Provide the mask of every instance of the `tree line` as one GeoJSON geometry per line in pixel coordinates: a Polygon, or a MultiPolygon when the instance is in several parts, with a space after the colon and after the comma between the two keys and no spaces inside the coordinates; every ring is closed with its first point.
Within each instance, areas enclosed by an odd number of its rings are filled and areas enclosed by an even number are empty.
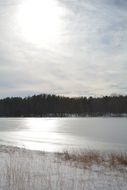
{"type": "Polygon", "coordinates": [[[9,97],[2,99],[0,99],[0,117],[47,117],[51,116],[58,117],[56,116],[61,117],[73,115],[78,116],[98,116],[113,115],[118,115],[127,114],[127,96],[120,95],[118,96],[114,96],[92,97],[66,97],[47,94],[39,94],[41,95],[36,95],[29,97],[22,98],[20,97],[9,97]]]}

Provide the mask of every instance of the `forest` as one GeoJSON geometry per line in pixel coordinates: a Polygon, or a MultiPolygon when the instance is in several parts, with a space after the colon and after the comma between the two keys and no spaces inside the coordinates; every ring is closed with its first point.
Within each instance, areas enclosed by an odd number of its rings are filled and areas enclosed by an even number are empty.
{"type": "Polygon", "coordinates": [[[78,116],[83,116],[81,117],[90,116],[120,116],[127,115],[127,96],[120,95],[97,97],[67,97],[48,94],[41,94],[37,95],[34,95],[30,97],[30,96],[24,98],[20,97],[9,97],[2,99],[0,99],[0,117],[59,117],[78,116]]]}

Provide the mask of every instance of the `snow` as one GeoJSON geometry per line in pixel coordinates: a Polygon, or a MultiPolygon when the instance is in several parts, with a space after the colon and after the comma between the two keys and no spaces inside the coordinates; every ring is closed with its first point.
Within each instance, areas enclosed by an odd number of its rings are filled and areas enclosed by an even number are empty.
{"type": "Polygon", "coordinates": [[[91,167],[85,167],[81,164],[76,164],[72,161],[63,160],[59,154],[36,151],[27,150],[18,148],[4,146],[0,146],[0,190],[103,190],[127,190],[127,168],[122,166],[117,168],[107,166],[107,165],[92,164],[91,167]]]}

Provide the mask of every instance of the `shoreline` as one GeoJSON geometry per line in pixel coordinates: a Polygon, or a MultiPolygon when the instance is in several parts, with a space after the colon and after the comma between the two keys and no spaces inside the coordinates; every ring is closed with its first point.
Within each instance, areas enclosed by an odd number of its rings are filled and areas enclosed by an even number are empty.
{"type": "MultiPolygon", "coordinates": [[[[100,164],[102,160],[102,162],[107,162],[109,161],[108,157],[110,156],[114,157],[114,161],[118,160],[117,159],[116,157],[122,157],[123,155],[125,162],[125,164],[117,161],[116,164],[117,165],[121,164],[122,165],[127,165],[127,151],[101,151],[93,149],[86,148],[84,149],[77,149],[73,148],[66,150],[68,149],[66,149],[62,151],[55,151],[55,152],[40,150],[30,149],[25,147],[21,147],[9,145],[0,144],[0,153],[3,152],[7,153],[14,152],[12,153],[16,152],[31,153],[42,155],[51,155],[58,156],[67,161],[71,160],[72,161],[78,161],[80,164],[83,160],[83,157],[89,157],[91,158],[90,162],[95,161],[97,160],[93,158],[96,157],[97,158],[100,160],[100,164]]],[[[97,163],[99,163],[98,160],[97,163]]]]}
{"type": "Polygon", "coordinates": [[[127,114],[113,114],[99,115],[94,114],[96,115],[81,115],[71,114],[73,115],[69,114],[71,115],[62,115],[64,116],[58,115],[54,115],[40,116],[33,116],[35,115],[29,116],[22,116],[24,115],[20,116],[0,116],[0,118],[116,118],[114,117],[118,118],[116,117],[121,118],[127,118],[127,114]]]}

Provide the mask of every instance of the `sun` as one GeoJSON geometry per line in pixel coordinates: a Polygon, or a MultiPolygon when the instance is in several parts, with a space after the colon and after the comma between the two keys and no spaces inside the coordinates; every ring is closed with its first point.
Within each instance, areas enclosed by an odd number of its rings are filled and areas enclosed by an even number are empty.
{"type": "Polygon", "coordinates": [[[36,44],[49,45],[56,42],[60,37],[61,32],[63,24],[61,19],[63,12],[61,7],[59,6],[57,1],[55,0],[24,0],[20,6],[18,7],[17,16],[17,20],[18,28],[19,32],[23,39],[24,39],[29,42],[36,44]]]}

